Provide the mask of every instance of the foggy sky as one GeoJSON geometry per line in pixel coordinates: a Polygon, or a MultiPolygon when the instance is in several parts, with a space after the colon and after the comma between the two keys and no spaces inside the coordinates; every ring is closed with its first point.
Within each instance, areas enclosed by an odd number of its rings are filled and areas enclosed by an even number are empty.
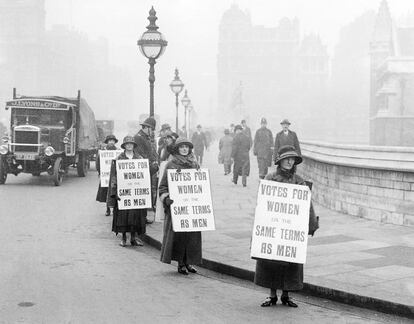
{"type": "MultiPolygon", "coordinates": [[[[338,39],[340,28],[352,21],[366,10],[378,10],[381,0],[346,1],[332,0],[291,0],[287,1],[265,0],[214,0],[210,1],[190,0],[124,0],[120,1],[110,0],[46,0],[46,18],[47,28],[55,24],[71,25],[73,29],[82,31],[92,38],[103,36],[109,40],[111,63],[121,66],[127,66],[134,79],[134,86],[137,90],[135,101],[138,111],[147,112],[149,92],[148,85],[148,64],[138,49],[136,43],[148,24],[147,16],[152,4],[156,10],[158,19],[157,24],[169,43],[164,55],[157,61],[156,67],[155,100],[155,111],[171,121],[175,113],[174,97],[168,85],[173,78],[174,67],[179,68],[182,81],[184,82],[197,112],[202,116],[208,116],[207,112],[215,103],[217,89],[216,64],[219,22],[224,11],[230,8],[232,3],[238,4],[241,9],[250,11],[253,25],[275,26],[282,17],[299,18],[301,27],[301,34],[317,33],[328,47],[328,51],[332,56],[334,46],[338,39]]],[[[414,10],[414,2],[410,0],[387,0],[394,19],[414,10]]]]}

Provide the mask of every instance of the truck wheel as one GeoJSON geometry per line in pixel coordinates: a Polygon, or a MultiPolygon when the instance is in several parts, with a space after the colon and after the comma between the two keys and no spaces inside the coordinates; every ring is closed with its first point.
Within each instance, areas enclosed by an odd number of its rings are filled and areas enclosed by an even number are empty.
{"type": "Polygon", "coordinates": [[[52,174],[54,185],[56,186],[60,186],[63,180],[63,177],[64,171],[62,168],[62,159],[63,158],[59,157],[55,160],[53,170],[53,176],[52,174]]]}
{"type": "Polygon", "coordinates": [[[6,161],[2,158],[0,158],[0,184],[4,184],[6,182],[7,176],[7,168],[6,161]]]}
{"type": "Polygon", "coordinates": [[[79,157],[77,165],[77,173],[79,177],[85,177],[87,173],[88,167],[88,161],[87,156],[84,152],[80,152],[82,153],[79,153],[79,157]]]}

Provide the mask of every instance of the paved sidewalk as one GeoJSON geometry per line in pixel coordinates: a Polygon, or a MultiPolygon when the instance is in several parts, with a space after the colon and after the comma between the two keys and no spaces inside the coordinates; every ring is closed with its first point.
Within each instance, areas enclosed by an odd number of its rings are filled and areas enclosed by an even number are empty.
{"type": "MultiPolygon", "coordinates": [[[[305,267],[305,282],[309,284],[339,290],[347,293],[379,299],[392,303],[406,305],[414,314],[414,228],[381,223],[338,213],[315,204],[315,210],[320,219],[320,229],[309,240],[307,263],[305,267]]],[[[251,271],[255,271],[255,261],[250,258],[250,240],[252,231],[258,184],[257,162],[255,157],[251,156],[251,175],[248,179],[247,189],[240,184],[236,186],[231,181],[231,175],[224,176],[222,165],[217,165],[217,150],[206,152],[205,167],[209,168],[211,173],[213,200],[217,231],[203,233],[203,257],[224,264],[251,271]]],[[[162,223],[155,223],[148,227],[148,235],[157,240],[162,239],[162,223]]]]}

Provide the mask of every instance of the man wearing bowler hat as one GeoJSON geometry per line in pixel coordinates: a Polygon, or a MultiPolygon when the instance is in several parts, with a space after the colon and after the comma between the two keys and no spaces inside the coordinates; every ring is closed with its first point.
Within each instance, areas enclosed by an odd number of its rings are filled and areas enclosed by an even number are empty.
{"type": "Polygon", "coordinates": [[[283,146],[288,145],[294,146],[296,151],[301,156],[301,152],[299,143],[298,138],[295,132],[289,130],[290,123],[288,119],[283,119],[281,123],[280,123],[282,127],[282,131],[276,134],[274,149],[274,153],[273,157],[275,162],[279,154],[278,153],[279,149],[283,146]]]}

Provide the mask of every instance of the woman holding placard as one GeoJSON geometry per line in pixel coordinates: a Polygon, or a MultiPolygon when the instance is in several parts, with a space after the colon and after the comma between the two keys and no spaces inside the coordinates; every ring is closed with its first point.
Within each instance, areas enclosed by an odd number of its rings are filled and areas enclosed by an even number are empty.
{"type": "Polygon", "coordinates": [[[161,252],[161,261],[170,264],[172,259],[178,262],[178,273],[188,276],[188,272],[194,273],[198,272],[192,265],[201,263],[202,256],[201,247],[201,232],[174,232],[172,226],[171,212],[170,207],[174,201],[169,197],[168,178],[168,169],[176,169],[178,173],[183,169],[198,169],[199,165],[196,160],[192,152],[193,144],[187,139],[181,137],[176,140],[173,158],[168,162],[159,187],[159,192],[160,198],[164,205],[165,211],[164,227],[163,240],[161,252]]]}
{"type": "MultiPolygon", "coordinates": [[[[282,304],[291,307],[297,307],[297,304],[292,301],[289,296],[289,291],[297,291],[303,289],[303,265],[298,263],[293,263],[280,261],[257,259],[254,283],[260,286],[270,288],[270,295],[262,302],[261,307],[276,305],[277,299],[277,289],[282,290],[281,300],[282,304]]],[[[296,174],[296,166],[302,162],[302,159],[293,146],[286,145],[280,148],[278,152],[278,156],[276,160],[277,170],[266,175],[265,180],[302,185],[307,185],[305,181],[296,174]]],[[[309,233],[312,237],[318,226],[318,220],[314,212],[312,204],[311,205],[309,219],[309,233]]]]}
{"type": "MultiPolygon", "coordinates": [[[[99,181],[98,191],[97,192],[96,201],[101,202],[103,202],[108,203],[107,202],[108,187],[102,187],[101,185],[101,181],[99,181]]],[[[116,135],[107,135],[104,142],[106,145],[104,149],[105,150],[115,150],[119,149],[114,145],[118,142],[118,139],[114,136],[116,135]]],[[[100,155],[98,151],[96,162],[96,168],[98,172],[98,176],[100,177],[100,155]]],[[[106,211],[105,215],[108,216],[110,215],[110,208],[107,204],[106,211]]]]}
{"type": "MultiPolygon", "coordinates": [[[[137,235],[145,234],[146,230],[146,219],[147,213],[146,209],[135,209],[119,210],[118,205],[119,198],[118,195],[116,162],[112,162],[110,175],[108,200],[111,200],[114,207],[113,216],[112,231],[117,234],[122,232],[122,239],[120,244],[122,247],[126,247],[127,236],[126,232],[130,232],[130,242],[132,246],[142,246],[143,244],[137,237],[137,235]]],[[[142,157],[133,150],[138,146],[137,145],[132,136],[126,136],[123,141],[121,147],[125,151],[118,156],[117,160],[142,159],[142,157]]]]}

